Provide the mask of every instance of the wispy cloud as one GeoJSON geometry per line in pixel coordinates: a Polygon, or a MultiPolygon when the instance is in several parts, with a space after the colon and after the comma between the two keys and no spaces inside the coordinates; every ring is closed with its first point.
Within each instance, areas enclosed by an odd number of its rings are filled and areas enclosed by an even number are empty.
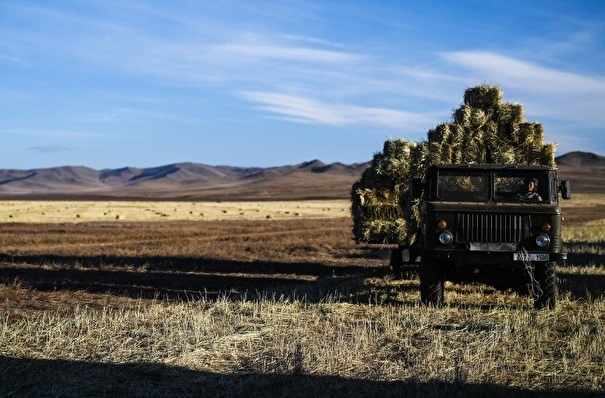
{"type": "Polygon", "coordinates": [[[31,101],[37,98],[39,96],[31,92],[12,90],[13,91],[0,90],[0,103],[4,102],[9,103],[27,101],[31,101]]]}
{"type": "Polygon", "coordinates": [[[240,94],[245,98],[258,104],[260,108],[269,113],[298,123],[315,123],[336,126],[344,126],[358,124],[367,124],[393,128],[399,128],[404,125],[412,129],[424,127],[433,119],[432,115],[400,111],[391,109],[368,107],[346,104],[336,104],[303,97],[279,93],[263,92],[244,92],[240,94]]]}
{"type": "Polygon", "coordinates": [[[22,65],[25,65],[25,61],[23,59],[13,56],[0,54],[0,62],[4,62],[22,65]]]}
{"type": "Polygon", "coordinates": [[[357,61],[360,57],[357,55],[336,51],[305,47],[292,47],[277,45],[257,45],[235,44],[213,46],[216,52],[223,52],[257,59],[269,58],[303,62],[334,63],[345,63],[357,61]]]}
{"type": "Polygon", "coordinates": [[[4,129],[0,130],[0,134],[7,134],[29,136],[36,137],[59,138],[85,138],[102,137],[106,136],[106,134],[91,132],[71,130],[33,129],[28,129],[25,128],[21,129],[4,129]]]}
{"type": "Polygon", "coordinates": [[[526,61],[520,60],[500,54],[488,52],[461,51],[442,53],[442,57],[448,61],[490,75],[496,75],[505,80],[507,85],[518,87],[525,87],[548,93],[567,93],[571,92],[578,93],[597,93],[602,95],[605,91],[605,77],[596,78],[558,70],[542,66],[526,61]]]}
{"type": "Polygon", "coordinates": [[[74,150],[74,148],[65,146],[57,145],[49,145],[47,146],[36,146],[28,147],[27,150],[40,153],[56,153],[69,151],[74,150]]]}
{"type": "Polygon", "coordinates": [[[538,116],[572,120],[584,125],[601,126],[605,124],[605,76],[591,76],[559,70],[523,60],[516,59],[508,56],[489,52],[462,51],[442,53],[441,57],[450,63],[471,71],[476,81],[498,82],[507,91],[516,93],[518,97],[522,98],[527,110],[538,116]]]}
{"type": "Polygon", "coordinates": [[[293,41],[309,43],[315,45],[320,45],[330,47],[338,48],[342,48],[345,46],[342,44],[315,37],[302,36],[298,35],[285,34],[281,34],[280,37],[293,41]]]}
{"type": "Polygon", "coordinates": [[[71,121],[89,123],[93,124],[100,123],[140,124],[146,121],[153,121],[164,120],[187,124],[198,124],[199,120],[195,118],[178,113],[172,113],[166,112],[156,109],[115,108],[105,111],[88,113],[77,115],[71,118],[71,121]]]}

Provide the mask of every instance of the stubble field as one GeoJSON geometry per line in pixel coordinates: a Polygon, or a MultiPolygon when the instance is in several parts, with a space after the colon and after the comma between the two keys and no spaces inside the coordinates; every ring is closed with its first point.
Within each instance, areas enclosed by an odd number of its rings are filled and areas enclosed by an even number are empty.
{"type": "Polygon", "coordinates": [[[393,278],[388,269],[389,246],[357,245],[351,240],[347,201],[238,204],[213,203],[214,210],[202,209],[203,203],[125,202],[133,211],[118,210],[117,203],[98,202],[94,206],[80,202],[21,202],[0,214],[0,396],[44,395],[49,396],[117,395],[140,396],[325,396],[400,395],[597,396],[605,390],[605,209],[605,195],[585,194],[566,202],[564,239],[569,256],[568,266],[558,268],[560,299],[556,311],[535,311],[529,298],[512,292],[499,292],[482,285],[446,285],[446,307],[430,308],[419,306],[418,279],[413,273],[393,278]],[[133,216],[148,213],[148,219],[133,216]]]}
{"type": "Polygon", "coordinates": [[[247,201],[231,202],[225,201],[203,202],[181,201],[14,201],[0,201],[0,222],[35,223],[70,223],[120,221],[144,221],[148,222],[163,221],[212,221],[235,220],[287,219],[343,218],[349,215],[349,202],[345,200],[270,201],[262,202],[247,201]]]}

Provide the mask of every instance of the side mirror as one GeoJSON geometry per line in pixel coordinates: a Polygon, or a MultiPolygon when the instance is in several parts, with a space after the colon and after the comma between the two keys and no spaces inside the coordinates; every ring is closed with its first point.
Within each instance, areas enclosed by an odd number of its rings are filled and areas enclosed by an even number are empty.
{"type": "Polygon", "coordinates": [[[416,199],[420,197],[421,196],[422,188],[422,183],[421,179],[417,178],[413,178],[411,181],[410,191],[411,197],[412,199],[416,199]]]}
{"type": "Polygon", "coordinates": [[[562,196],[563,199],[571,199],[571,185],[570,181],[567,180],[563,180],[561,183],[560,189],[562,196]]]}

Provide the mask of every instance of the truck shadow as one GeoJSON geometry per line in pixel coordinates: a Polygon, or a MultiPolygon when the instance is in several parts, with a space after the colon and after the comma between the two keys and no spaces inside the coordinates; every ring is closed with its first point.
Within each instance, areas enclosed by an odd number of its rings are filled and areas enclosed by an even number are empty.
{"type": "Polygon", "coordinates": [[[567,262],[569,265],[582,266],[599,266],[605,264],[605,247],[603,243],[599,242],[591,242],[576,241],[564,244],[564,250],[569,253],[567,262]]]}
{"type": "MultiPolygon", "coordinates": [[[[82,291],[134,298],[155,298],[188,300],[199,297],[210,299],[227,296],[233,299],[253,298],[259,295],[271,295],[289,298],[304,298],[312,303],[331,297],[347,302],[402,305],[418,305],[419,298],[405,299],[401,293],[417,292],[418,286],[412,285],[373,284],[367,277],[382,277],[391,274],[385,260],[377,267],[381,253],[370,247],[364,254],[374,259],[373,266],[365,267],[327,264],[316,262],[283,262],[257,261],[249,262],[187,257],[68,256],[50,255],[24,255],[16,256],[0,253],[0,283],[10,284],[15,282],[24,287],[44,291],[82,291]]],[[[560,266],[558,273],[560,295],[570,293],[573,299],[593,299],[605,295],[605,275],[570,273],[560,266]]],[[[596,243],[577,243],[576,253],[570,254],[570,262],[577,266],[605,263],[605,255],[590,253],[602,250],[596,243]]],[[[398,278],[412,280],[417,277],[416,265],[398,278]]],[[[365,255],[359,251],[359,257],[365,255]]]]}
{"type": "Polygon", "coordinates": [[[299,397],[322,396],[341,396],[354,397],[377,396],[391,397],[410,396],[451,396],[455,397],[480,396],[537,397],[546,395],[554,397],[595,397],[599,394],[581,390],[566,390],[538,391],[489,383],[465,383],[461,381],[385,381],[305,374],[303,370],[288,370],[267,374],[250,371],[239,373],[216,373],[154,363],[134,363],[118,364],[78,361],[19,358],[0,356],[0,396],[172,396],[193,397],[202,396],[227,397],[294,396],[299,397]]]}
{"type": "MultiPolygon", "coordinates": [[[[605,275],[600,275],[588,273],[583,274],[566,272],[564,267],[558,268],[559,291],[563,294],[569,292],[574,299],[593,299],[605,295],[605,275]]],[[[579,267],[602,267],[605,263],[605,248],[602,242],[575,241],[564,245],[564,250],[568,252],[568,256],[567,265],[579,267]]]]}
{"type": "Polygon", "coordinates": [[[560,294],[570,293],[573,299],[583,299],[590,300],[605,296],[605,275],[577,274],[576,273],[572,274],[559,270],[558,274],[559,290],[560,294]]]}
{"type": "Polygon", "coordinates": [[[349,278],[374,275],[384,275],[385,267],[340,266],[309,262],[294,262],[290,263],[263,261],[246,262],[196,258],[176,257],[120,257],[98,256],[93,257],[44,255],[15,256],[0,253],[0,282],[5,284],[16,283],[23,287],[44,291],[64,290],[117,295],[133,298],[189,299],[201,296],[211,299],[227,295],[233,298],[250,297],[263,291],[277,292],[281,289],[283,295],[297,290],[309,299],[331,291],[349,278]],[[313,287],[307,285],[325,288],[311,295],[313,287]]]}

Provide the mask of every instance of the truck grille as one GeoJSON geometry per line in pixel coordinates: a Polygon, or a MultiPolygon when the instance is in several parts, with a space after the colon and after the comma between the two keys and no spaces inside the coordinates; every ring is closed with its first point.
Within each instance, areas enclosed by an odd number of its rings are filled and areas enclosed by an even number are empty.
{"type": "Polygon", "coordinates": [[[458,230],[457,239],[461,242],[499,242],[516,243],[522,240],[523,232],[523,223],[522,216],[518,215],[499,214],[466,213],[464,214],[458,214],[458,218],[457,222],[458,230]]]}

